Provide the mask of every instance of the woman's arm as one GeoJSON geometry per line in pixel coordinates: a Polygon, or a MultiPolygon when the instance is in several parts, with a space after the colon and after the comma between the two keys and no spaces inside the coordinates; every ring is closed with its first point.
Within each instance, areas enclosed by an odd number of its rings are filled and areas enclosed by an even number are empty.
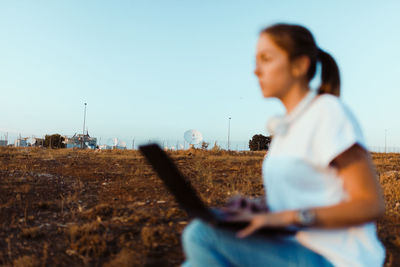
{"type": "Polygon", "coordinates": [[[313,209],[316,215],[316,220],[315,227],[331,228],[346,227],[360,224],[375,220],[382,216],[385,211],[385,205],[378,181],[376,177],[374,167],[372,161],[368,152],[358,145],[356,144],[333,160],[331,164],[337,168],[339,176],[343,179],[344,190],[349,194],[349,200],[334,206],[317,208],[313,209]]]}
{"type": "MultiPolygon", "coordinates": [[[[358,145],[354,145],[341,154],[330,163],[337,168],[339,176],[343,179],[344,190],[348,193],[348,200],[339,204],[333,206],[314,208],[310,210],[314,213],[316,218],[314,227],[323,228],[339,228],[348,227],[376,220],[384,214],[385,207],[383,198],[378,181],[377,181],[373,164],[368,152],[358,145]]],[[[273,213],[266,213],[258,215],[245,214],[238,220],[246,218],[250,221],[250,225],[238,233],[238,237],[244,237],[265,226],[285,226],[299,223],[298,216],[298,211],[291,210],[273,213]]]]}

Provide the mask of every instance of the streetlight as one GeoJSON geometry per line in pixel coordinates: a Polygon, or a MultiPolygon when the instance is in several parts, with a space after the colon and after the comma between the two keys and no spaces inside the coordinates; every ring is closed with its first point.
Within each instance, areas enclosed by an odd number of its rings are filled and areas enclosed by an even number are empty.
{"type": "Polygon", "coordinates": [[[228,151],[230,151],[230,125],[231,117],[229,117],[228,124],[228,151]]]}
{"type": "Polygon", "coordinates": [[[387,152],[387,141],[386,143],[387,137],[387,129],[385,129],[385,155],[387,152]]]}
{"type": "Polygon", "coordinates": [[[84,135],[85,129],[85,125],[86,115],[86,111],[87,103],[84,103],[84,116],[83,127],[82,142],[82,150],[84,147],[84,137],[85,133],[84,135]]]}

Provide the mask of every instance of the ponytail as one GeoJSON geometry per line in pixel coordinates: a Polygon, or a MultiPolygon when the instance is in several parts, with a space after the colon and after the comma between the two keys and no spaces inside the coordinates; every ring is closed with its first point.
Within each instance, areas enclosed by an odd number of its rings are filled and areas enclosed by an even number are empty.
{"type": "Polygon", "coordinates": [[[321,64],[321,84],[318,90],[318,94],[331,94],[340,97],[340,76],[338,67],[333,57],[326,52],[318,48],[318,59],[321,64]]]}

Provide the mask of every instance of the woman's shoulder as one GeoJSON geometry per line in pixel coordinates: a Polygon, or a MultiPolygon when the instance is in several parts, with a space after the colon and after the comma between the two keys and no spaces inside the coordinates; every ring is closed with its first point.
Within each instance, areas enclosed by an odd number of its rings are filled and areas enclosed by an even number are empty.
{"type": "Polygon", "coordinates": [[[327,94],[317,95],[315,102],[313,106],[313,112],[317,114],[326,118],[328,117],[332,117],[337,119],[341,117],[347,117],[347,118],[352,120],[356,120],[356,119],[348,106],[345,104],[343,102],[339,97],[333,95],[327,94]]]}
{"type": "Polygon", "coordinates": [[[310,117],[313,117],[314,128],[313,129],[312,141],[314,150],[312,159],[315,164],[323,166],[328,166],[331,161],[336,157],[356,143],[367,149],[366,143],[364,137],[360,124],[349,108],[342,102],[340,98],[332,95],[324,94],[317,97],[313,106],[310,110],[310,117]]]}
{"type": "Polygon", "coordinates": [[[342,131],[346,128],[361,134],[362,130],[359,122],[357,118],[352,111],[339,97],[328,94],[324,94],[317,96],[311,108],[310,106],[309,116],[313,118],[313,122],[317,124],[320,130],[326,128],[327,131],[334,131],[335,128],[338,131],[342,131]]]}
{"type": "Polygon", "coordinates": [[[318,95],[315,100],[314,106],[317,108],[324,110],[331,109],[339,109],[343,107],[343,104],[340,98],[336,96],[328,94],[321,94],[323,95],[318,95]]]}

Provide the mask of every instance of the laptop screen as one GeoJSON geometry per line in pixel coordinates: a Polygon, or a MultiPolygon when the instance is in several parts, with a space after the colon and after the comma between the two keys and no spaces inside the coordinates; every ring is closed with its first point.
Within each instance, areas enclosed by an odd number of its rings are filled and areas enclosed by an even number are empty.
{"type": "Polygon", "coordinates": [[[208,221],[215,216],[205,206],[188,180],[186,180],[173,162],[163,150],[156,144],[150,144],[148,145],[140,146],[139,149],[148,161],[169,190],[175,197],[180,206],[187,212],[190,217],[197,217],[205,219],[208,221]]]}

